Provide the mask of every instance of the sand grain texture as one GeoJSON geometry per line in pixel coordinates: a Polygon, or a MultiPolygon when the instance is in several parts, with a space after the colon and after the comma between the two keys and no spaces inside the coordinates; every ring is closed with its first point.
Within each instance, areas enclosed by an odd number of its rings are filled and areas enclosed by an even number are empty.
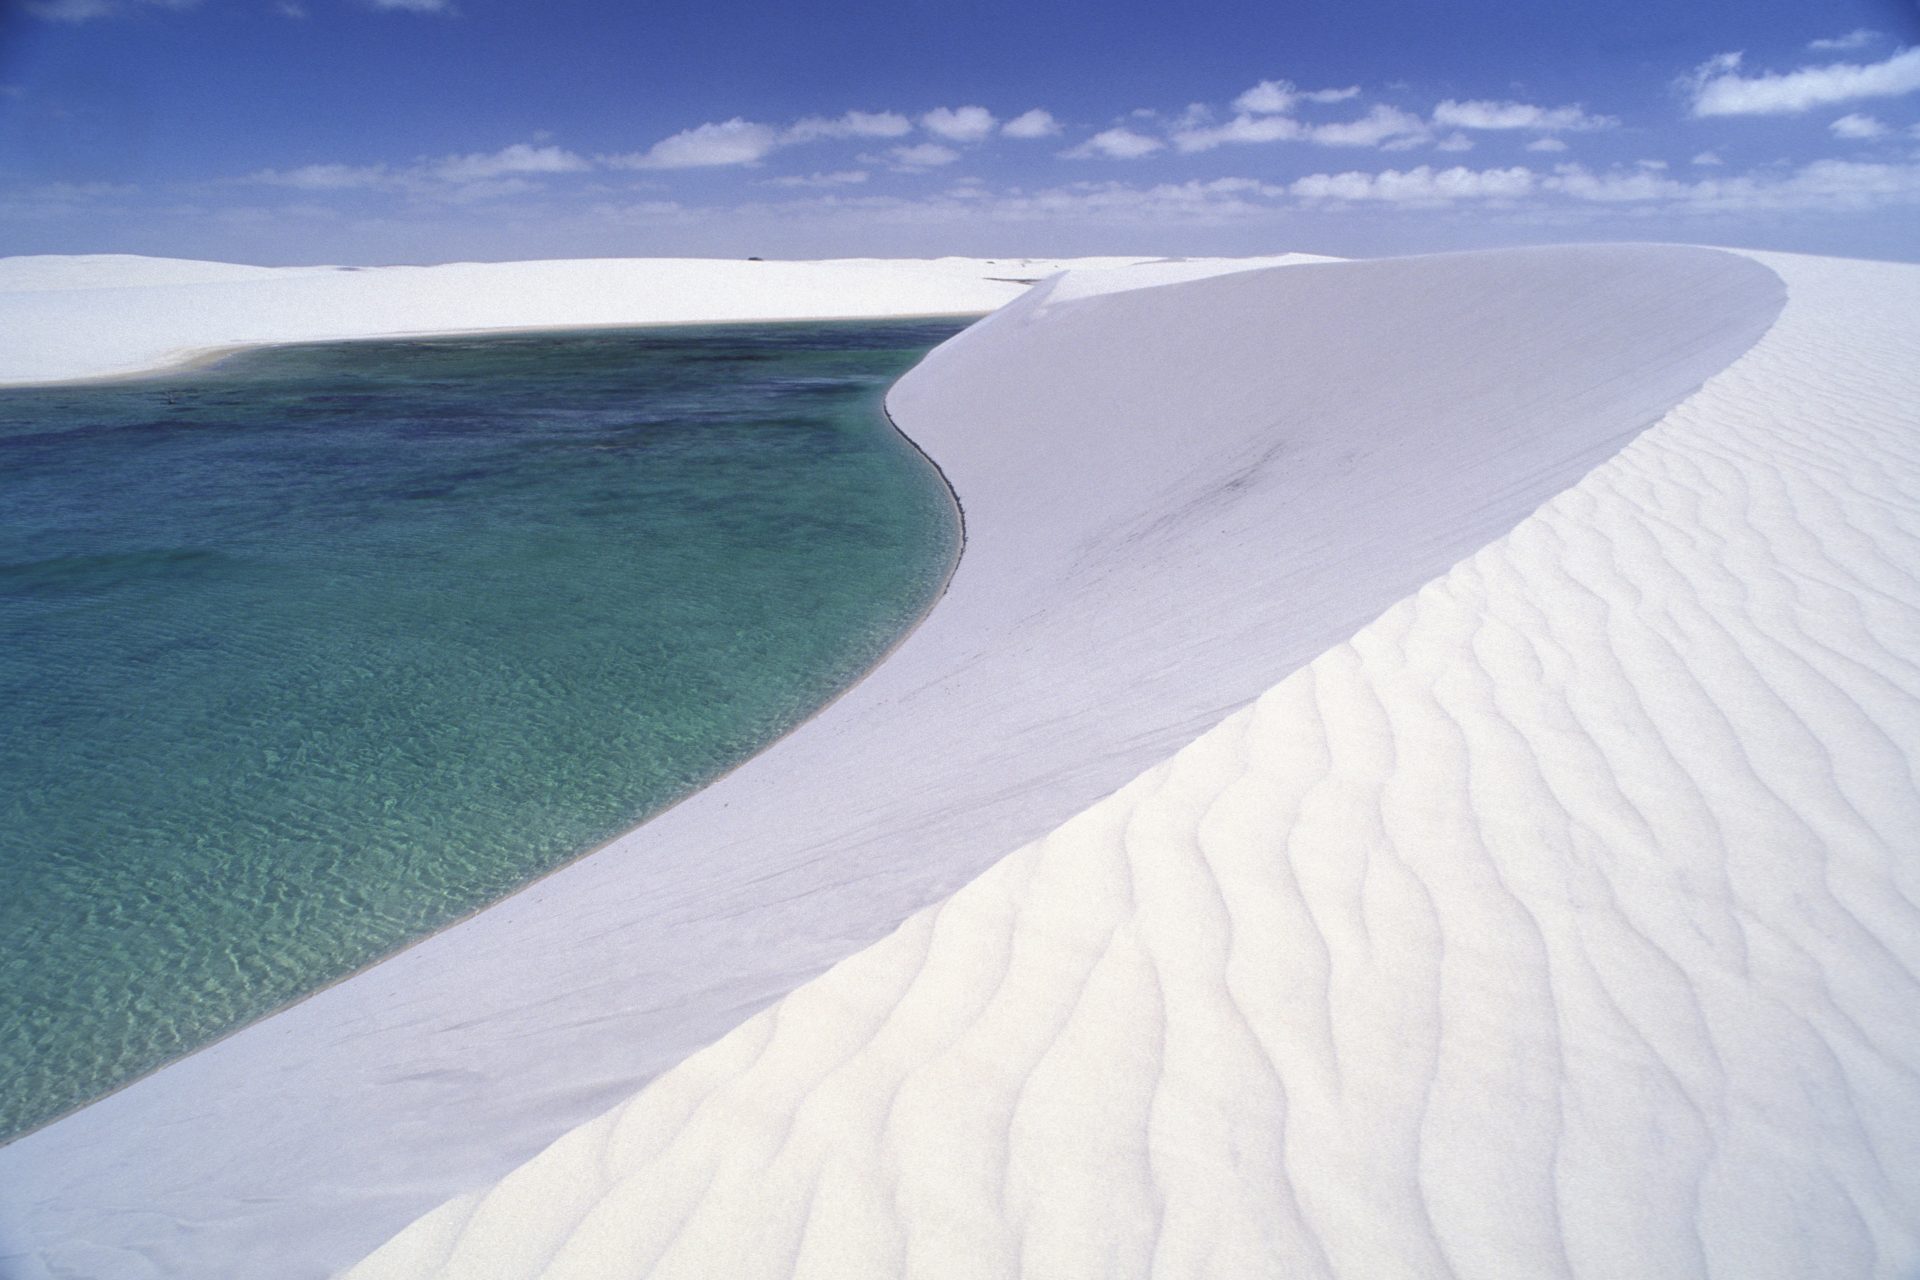
{"type": "MultiPolygon", "coordinates": [[[[1716,251],[1619,245],[1288,267],[1172,283],[1180,268],[1127,268],[1045,284],[938,350],[890,394],[894,418],[942,467],[966,508],[969,544],[943,601],[893,655],[835,705],[734,773],[618,842],[427,942],[0,1151],[0,1261],[26,1276],[329,1275],[447,1199],[489,1185],[775,1001],[1119,789],[1169,756],[1528,518],[1746,352],[1780,313],[1781,281],[1756,262],[1716,251]]],[[[497,1191],[457,1257],[527,1271],[574,1253],[632,1272],[656,1248],[664,1266],[716,1273],[887,1265],[885,1257],[1053,1274],[1129,1269],[1218,1238],[1221,1257],[1290,1258],[1277,1239],[1355,1241],[1344,1185],[1389,1188],[1410,1222],[1436,1193],[1418,1166],[1434,1142],[1380,1102],[1455,1076],[1401,1066],[1370,1037],[1422,1023],[1420,973],[1474,953],[1441,913],[1403,939],[1367,912],[1424,900],[1426,872],[1392,873],[1410,822],[1364,787],[1388,788],[1466,845],[1482,822],[1541,826],[1530,810],[1461,811],[1462,797],[1393,772],[1397,760],[1468,770],[1475,802],[1492,780],[1457,729],[1400,725],[1384,710],[1312,719],[1277,735],[1304,757],[1284,766],[1284,786],[1309,787],[1305,764],[1360,778],[1357,801],[1316,783],[1298,807],[1350,843],[1294,868],[1284,799],[1243,820],[1249,876],[1314,883],[1335,896],[1271,911],[1195,851],[1217,846],[1213,797],[1187,783],[1173,819],[1081,818],[1135,834],[1094,842],[1094,871],[1048,870],[1053,895],[1007,882],[1041,857],[1032,849],[893,941],[666,1076],[635,1105],[632,1144],[570,1135],[555,1150],[591,1153],[537,1196],[497,1191]],[[1317,1107],[1328,1130],[1392,1136],[1391,1150],[1275,1140],[1280,1115],[1297,1138],[1317,1107]],[[1310,1041],[1249,1004],[1258,996],[1321,1024],[1310,1041]],[[1245,1167],[1238,1183],[1218,1178],[1221,1143],[1245,1167]],[[601,1188],[633,1178],[643,1197],[601,1201],[601,1188]],[[1230,956],[1238,974],[1219,998],[1214,954],[1230,956]]],[[[1488,1034],[1480,995],[1464,1015],[1428,1019],[1451,1052],[1488,1034]]],[[[1521,995],[1538,966],[1503,969],[1521,995]]]]}
{"type": "Polygon", "coordinates": [[[1579,484],[1175,754],[499,1182],[424,1219],[352,1273],[355,1277],[1344,1276],[1906,1276],[1920,1259],[1920,529],[1920,268],[1769,256],[1791,291],[1786,311],[1756,347],[1579,484]]]}

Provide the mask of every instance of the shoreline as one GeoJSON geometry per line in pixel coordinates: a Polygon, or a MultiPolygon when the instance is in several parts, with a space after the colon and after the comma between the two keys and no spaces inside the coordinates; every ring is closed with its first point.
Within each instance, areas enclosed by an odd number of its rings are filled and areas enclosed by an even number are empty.
{"type": "MultiPolygon", "coordinates": [[[[39,386],[136,376],[258,345],[516,332],[610,329],[686,324],[970,316],[986,314],[1025,293],[1027,279],[1087,267],[1163,276],[1170,265],[1150,258],[745,260],[612,258],[398,267],[244,268],[166,259],[0,258],[0,328],[14,339],[0,354],[0,385],[39,386]]],[[[1174,266],[1189,274],[1241,270],[1278,259],[1194,259],[1174,266]]]]}
{"type": "MultiPolygon", "coordinates": [[[[1920,955],[1909,845],[1920,820],[1920,689],[1913,619],[1920,604],[1920,463],[1909,410],[1920,401],[1920,269],[1759,255],[1781,292],[1755,341],[1569,487],[1201,735],[488,1186],[451,1198],[352,1269],[353,1280],[716,1274],[759,1280],[798,1275],[1328,1275],[1906,1275],[1920,1258],[1920,1165],[1903,1156],[1920,1115],[1920,955]]],[[[1544,315],[1585,290],[1537,299],[1544,315]]]]}
{"type": "Polygon", "coordinates": [[[1042,286],[948,343],[891,389],[885,411],[966,501],[966,553],[923,622],[825,713],[634,833],[371,969],[0,1151],[0,1169],[44,1189],[23,1238],[53,1242],[103,1230],[61,1216],[103,1195],[196,1225],[192,1234],[125,1243],[179,1272],[279,1263],[296,1275],[344,1266],[433,1202],[433,1188],[497,1176],[675,1063],[1159,760],[1515,523],[1621,446],[1759,336],[1778,304],[1772,274],[1730,254],[1627,246],[1289,266],[1148,289],[1042,286]],[[1521,402],[1554,431],[1503,442],[1485,430],[1521,402]],[[210,1211],[209,1178],[282,1203],[292,1222],[236,1199],[210,1211]],[[147,1116],[200,1134],[190,1172],[147,1116]],[[1287,407],[1286,465],[1275,457],[1262,404],[1287,407]],[[1196,459],[1165,431],[1167,421],[1201,424],[1207,447],[1196,459]],[[460,1129],[398,1143],[427,1114],[461,1116],[460,1129]],[[291,1170],[270,1152],[301,1152],[291,1170]]]}
{"type": "MultiPolygon", "coordinates": [[[[895,423],[885,406],[884,389],[876,394],[868,410],[903,442],[930,468],[946,495],[953,531],[953,546],[938,589],[881,653],[849,682],[791,726],[746,756],[636,823],[550,867],[503,896],[477,906],[401,946],[234,1027],[186,1053],[167,1060],[97,1096],[0,1141],[0,1151],[116,1095],[181,1062],[186,1061],[370,971],[481,914],[532,891],[544,881],[575,864],[629,838],[701,792],[716,785],[815,720],[866,680],[920,628],[946,595],[965,550],[966,519],[959,497],[936,462],[895,423]]],[[[181,371],[184,365],[146,373],[93,379],[87,382],[134,381],[181,371]]],[[[208,358],[208,363],[235,354],[279,346],[320,344],[265,343],[238,347],[208,358]]],[[[718,323],[804,324],[812,321],[744,321],[718,323]]],[[[903,320],[959,317],[923,316],[852,319],[903,320]]],[[[586,330],[514,330],[520,333],[591,332],[586,330]]],[[[387,342],[386,335],[344,341],[387,342]]],[[[665,323],[634,328],[692,327],[665,323]]],[[[821,322],[840,322],[847,318],[830,317],[821,322]]],[[[444,334],[431,336],[491,336],[487,334],[466,335],[444,334]]]]}
{"type": "Polygon", "coordinates": [[[263,339],[190,350],[152,365],[128,371],[44,380],[0,380],[0,390],[42,390],[149,381],[196,370],[212,368],[230,358],[247,353],[280,348],[517,335],[611,333],[660,329],[757,325],[979,319],[991,311],[962,310],[942,312],[834,315],[796,317],[733,317],[701,321],[663,320],[613,324],[539,325],[462,329],[434,329],[302,339],[263,339]]]}

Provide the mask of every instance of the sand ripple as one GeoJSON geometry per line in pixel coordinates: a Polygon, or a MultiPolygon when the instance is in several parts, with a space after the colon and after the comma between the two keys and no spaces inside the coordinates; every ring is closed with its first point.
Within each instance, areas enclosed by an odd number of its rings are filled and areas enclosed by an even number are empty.
{"type": "Polygon", "coordinates": [[[1755,348],[1578,485],[1165,761],[558,1143],[495,1187],[429,1215],[352,1274],[374,1276],[1899,1276],[1920,1265],[1920,784],[1920,362],[1920,268],[1767,256],[1791,290],[1787,311],[1755,348]]]}

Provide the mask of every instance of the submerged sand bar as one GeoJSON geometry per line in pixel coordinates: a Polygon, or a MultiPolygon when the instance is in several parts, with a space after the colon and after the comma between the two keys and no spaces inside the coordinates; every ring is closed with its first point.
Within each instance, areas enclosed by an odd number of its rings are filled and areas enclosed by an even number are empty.
{"type": "Polygon", "coordinates": [[[1031,293],[931,356],[889,399],[896,420],[943,468],[966,509],[969,543],[946,599],[888,662],[822,715],[733,775],[612,846],[433,940],[0,1152],[5,1245],[17,1267],[96,1274],[326,1274],[444,1199],[486,1184],[778,997],[1115,790],[1515,526],[1651,425],[1760,339],[1784,302],[1779,277],[1750,259],[1707,250],[1633,246],[1515,251],[1384,262],[1295,266],[1121,292],[1077,275],[1031,293]]]}

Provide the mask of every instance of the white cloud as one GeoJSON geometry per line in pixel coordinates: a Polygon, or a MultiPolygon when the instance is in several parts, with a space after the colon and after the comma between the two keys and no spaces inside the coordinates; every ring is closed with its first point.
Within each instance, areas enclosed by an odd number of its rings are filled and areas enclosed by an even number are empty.
{"type": "Polygon", "coordinates": [[[1722,159],[1714,151],[1704,151],[1695,155],[1690,162],[1695,166],[1704,167],[1717,167],[1723,164],[1722,159]]]}
{"type": "Polygon", "coordinates": [[[952,163],[959,159],[959,152],[949,147],[934,143],[923,143],[918,145],[895,147],[890,153],[892,160],[900,167],[911,169],[921,169],[941,166],[952,163]]]}
{"type": "Polygon", "coordinates": [[[1292,183],[1289,189],[1294,196],[1309,202],[1371,202],[1401,205],[1437,205],[1462,200],[1512,200],[1526,196],[1534,190],[1535,174],[1523,167],[1483,170],[1455,167],[1439,171],[1425,165],[1406,171],[1389,170],[1378,173],[1311,174],[1292,183]]]}
{"type": "Polygon", "coordinates": [[[1862,28],[1850,32],[1842,36],[1833,38],[1816,39],[1809,42],[1807,48],[1814,51],[1848,51],[1864,47],[1877,41],[1880,37],[1877,31],[1862,28]]]}
{"type": "Polygon", "coordinates": [[[1548,108],[1519,102],[1478,100],[1459,101],[1448,99],[1436,105],[1432,121],[1439,126],[1479,130],[1587,131],[1614,127],[1620,122],[1614,117],[1590,115],[1577,105],[1548,108]]]}
{"type": "Polygon", "coordinates": [[[1543,180],[1544,188],[1578,199],[1592,202],[1617,203],[1683,199],[1691,188],[1690,184],[1663,177],[1647,170],[1615,171],[1599,176],[1578,165],[1563,165],[1553,175],[1543,180]]]}
{"type": "Polygon", "coordinates": [[[1222,125],[1182,129],[1173,136],[1176,148],[1185,153],[1206,151],[1225,144],[1252,144],[1282,141],[1305,141],[1324,146],[1384,147],[1392,149],[1419,144],[1431,135],[1423,119],[1384,104],[1376,104],[1366,115],[1353,120],[1310,125],[1286,115],[1239,115],[1222,125]]]}
{"type": "Polygon", "coordinates": [[[536,179],[549,175],[582,172],[594,167],[589,160],[559,147],[519,143],[495,151],[417,160],[406,166],[318,163],[287,169],[265,169],[248,175],[239,181],[317,193],[380,190],[433,201],[470,201],[526,194],[542,189],[536,179]]]}
{"type": "Polygon", "coordinates": [[[1259,83],[1236,98],[1233,105],[1237,111],[1249,114],[1279,114],[1291,111],[1300,96],[1296,86],[1287,80],[1268,80],[1259,83]]]}
{"type": "Polygon", "coordinates": [[[1474,145],[1473,141],[1464,134],[1458,131],[1435,143],[1435,150],[1443,152],[1462,152],[1473,149],[1474,145]]]}
{"type": "Polygon", "coordinates": [[[1068,158],[1085,158],[1102,157],[1116,159],[1137,159],[1161,150],[1165,144],[1158,139],[1137,133],[1123,127],[1116,127],[1095,135],[1077,147],[1061,154],[1068,158]]]}
{"type": "Polygon", "coordinates": [[[1526,144],[1524,149],[1531,152],[1550,153],[1565,152],[1568,148],[1568,144],[1556,137],[1548,135],[1540,137],[1526,144]]]}
{"type": "Polygon", "coordinates": [[[1290,184],[1291,194],[1308,204],[1344,202],[1431,207],[1461,201],[1514,201],[1554,197],[1579,204],[1637,207],[1693,215],[1856,211],[1893,206],[1920,205],[1920,164],[1873,164],[1828,160],[1814,162],[1785,175],[1765,173],[1684,181],[1667,176],[1656,163],[1596,173],[1576,164],[1563,165],[1547,176],[1522,167],[1478,171],[1461,168],[1309,175],[1290,184]]]}
{"type": "Polygon", "coordinates": [[[1299,139],[1306,129],[1299,121],[1284,115],[1257,116],[1242,114],[1223,125],[1185,128],[1176,133],[1173,140],[1177,149],[1186,153],[1206,151],[1227,143],[1262,143],[1299,139]]]}
{"type": "Polygon", "coordinates": [[[645,152],[607,158],[607,163],[618,168],[672,169],[753,164],[764,158],[779,143],[780,135],[773,127],[736,117],[724,122],[702,124],[659,141],[645,152]]]}
{"type": "Polygon", "coordinates": [[[977,226],[984,222],[1014,224],[1142,226],[1147,225],[1181,227],[1239,224],[1271,218],[1286,189],[1239,177],[1141,186],[1117,182],[1079,182],[1035,191],[991,190],[970,182],[919,198],[837,193],[784,203],[782,215],[791,218],[808,212],[858,218],[862,233],[869,236],[874,225],[977,226]]]}
{"type": "Polygon", "coordinates": [[[866,183],[870,174],[864,170],[846,170],[808,175],[791,175],[766,180],[765,185],[790,188],[836,188],[866,183]]]}
{"type": "Polygon", "coordinates": [[[1842,117],[1832,122],[1829,127],[1836,138],[1851,140],[1863,140],[1881,137],[1889,132],[1887,126],[1874,117],[1860,113],[1854,113],[1842,117]]]}
{"type": "Polygon", "coordinates": [[[372,7],[382,10],[427,13],[452,13],[456,11],[450,0],[371,0],[372,7]]]}
{"type": "Polygon", "coordinates": [[[362,189],[387,184],[391,176],[385,165],[355,166],[335,163],[306,165],[289,170],[262,170],[248,176],[244,181],[313,191],[362,189]]]}
{"type": "Polygon", "coordinates": [[[556,146],[538,147],[522,143],[508,146],[496,152],[447,157],[432,166],[432,175],[448,182],[479,182],[499,178],[505,175],[546,174],[583,171],[591,167],[586,159],[556,146]]]}
{"type": "Polygon", "coordinates": [[[1035,108],[1006,122],[1001,131],[1005,136],[1017,139],[1037,139],[1056,135],[1061,132],[1062,126],[1047,110],[1035,108]]]}
{"type": "Polygon", "coordinates": [[[1541,184],[1547,189],[1578,200],[1602,203],[1656,205],[1673,212],[1703,214],[1791,213],[1808,211],[1855,212],[1885,207],[1920,205],[1920,165],[1821,160],[1782,176],[1762,173],[1681,181],[1648,171],[1615,171],[1596,175],[1577,165],[1565,166],[1541,184]]]}
{"type": "Polygon", "coordinates": [[[1325,146],[1355,146],[1362,147],[1410,145],[1424,140],[1430,135],[1425,120],[1404,111],[1382,104],[1376,104],[1367,115],[1356,120],[1309,126],[1304,135],[1310,142],[1325,146]]]}
{"type": "Polygon", "coordinates": [[[1292,111],[1298,102],[1304,101],[1323,104],[1339,102],[1358,96],[1359,86],[1302,91],[1290,81],[1280,79],[1263,81],[1238,96],[1232,104],[1237,113],[1253,115],[1283,114],[1292,111]]]}
{"type": "Polygon", "coordinates": [[[927,131],[950,141],[964,143],[980,141],[992,133],[998,121],[986,108],[978,106],[964,106],[959,108],[937,108],[924,114],[919,121],[927,131]]]}
{"type": "Polygon", "coordinates": [[[912,131],[912,123],[903,115],[890,112],[873,113],[851,110],[836,118],[810,116],[797,121],[784,132],[781,139],[782,143],[801,143],[823,139],[852,138],[889,138],[903,136],[912,131]]]}
{"type": "Polygon", "coordinates": [[[1865,64],[1837,63],[1748,78],[1738,75],[1741,54],[1721,54],[1700,66],[1682,82],[1693,92],[1692,113],[1695,117],[1743,115],[1796,114],[1812,108],[1862,98],[1900,96],[1920,89],[1920,47],[1899,51],[1879,63],[1865,64]]]}
{"type": "Polygon", "coordinates": [[[1271,216],[1274,206],[1269,201],[1285,196],[1285,188],[1240,177],[1138,187],[1116,182],[1075,184],[1028,195],[1015,193],[995,199],[991,211],[996,218],[1012,221],[1064,217],[1104,222],[1167,222],[1186,225],[1224,223],[1271,216]]]}

